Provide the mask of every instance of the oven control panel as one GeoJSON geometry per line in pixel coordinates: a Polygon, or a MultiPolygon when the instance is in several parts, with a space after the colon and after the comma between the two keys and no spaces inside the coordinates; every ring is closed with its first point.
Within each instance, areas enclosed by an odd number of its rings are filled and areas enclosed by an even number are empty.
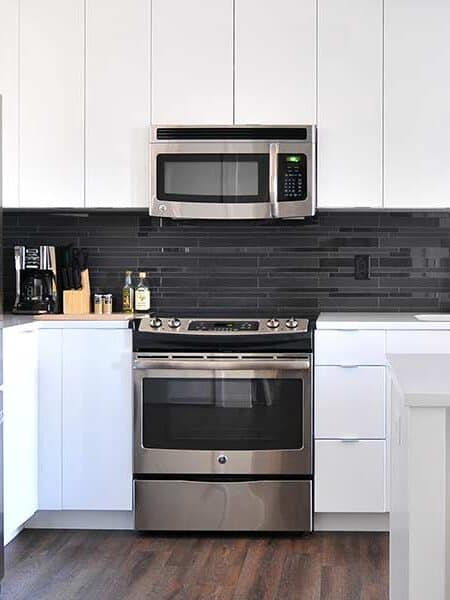
{"type": "Polygon", "coordinates": [[[239,332],[258,331],[259,327],[259,321],[216,321],[201,320],[197,321],[191,321],[188,326],[188,331],[222,332],[239,332]]]}
{"type": "Polygon", "coordinates": [[[307,196],[307,156],[304,154],[278,154],[278,201],[298,201],[305,200],[307,196]]]}
{"type": "Polygon", "coordinates": [[[162,318],[156,316],[152,317],[145,317],[140,320],[137,331],[148,333],[160,333],[194,335],[245,335],[307,333],[309,324],[308,319],[297,319],[293,317],[286,319],[277,318],[245,320],[241,319],[204,319],[162,318]]]}

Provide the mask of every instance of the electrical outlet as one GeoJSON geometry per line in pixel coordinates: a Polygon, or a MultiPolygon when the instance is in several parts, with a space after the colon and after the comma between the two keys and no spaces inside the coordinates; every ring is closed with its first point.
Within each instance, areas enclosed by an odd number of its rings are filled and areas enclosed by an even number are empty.
{"type": "Polygon", "coordinates": [[[355,255],[354,262],[354,276],[356,280],[366,280],[370,279],[370,255],[355,255]]]}

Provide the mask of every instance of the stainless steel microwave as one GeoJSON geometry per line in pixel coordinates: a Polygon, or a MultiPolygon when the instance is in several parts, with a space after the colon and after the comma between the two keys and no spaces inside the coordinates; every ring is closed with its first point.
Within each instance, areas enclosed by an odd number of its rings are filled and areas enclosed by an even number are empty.
{"type": "Polygon", "coordinates": [[[314,215],[316,204],[316,130],[314,126],[224,126],[220,127],[204,126],[158,126],[151,129],[151,178],[150,215],[178,219],[244,219],[299,218],[314,215]]]}

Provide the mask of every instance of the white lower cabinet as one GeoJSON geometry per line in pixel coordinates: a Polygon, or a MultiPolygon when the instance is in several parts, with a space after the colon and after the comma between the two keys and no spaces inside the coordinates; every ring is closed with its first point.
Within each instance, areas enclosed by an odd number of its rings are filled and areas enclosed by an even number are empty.
{"type": "Polygon", "coordinates": [[[315,420],[314,424],[315,446],[315,511],[323,513],[381,513],[387,511],[387,480],[386,457],[389,449],[388,440],[386,377],[385,332],[380,330],[369,331],[361,330],[320,330],[315,333],[315,420]]]}
{"type": "Polygon", "coordinates": [[[131,332],[126,329],[68,329],[40,330],[39,484],[39,510],[132,510],[132,427],[131,332]]]}
{"type": "Polygon", "coordinates": [[[343,512],[348,513],[374,513],[386,511],[385,466],[386,442],[382,440],[365,440],[355,441],[333,440],[315,440],[315,511],[329,513],[343,512]]]}
{"type": "Polygon", "coordinates": [[[37,331],[11,328],[4,330],[4,449],[4,539],[7,544],[15,535],[17,531],[35,512],[38,506],[38,467],[37,463],[38,449],[38,431],[37,416],[38,408],[37,385],[37,331]]]}
{"type": "Polygon", "coordinates": [[[315,376],[315,434],[317,438],[357,438],[376,439],[385,437],[385,423],[386,419],[384,398],[385,394],[385,367],[378,367],[362,366],[349,368],[338,366],[317,366],[315,376]]]}
{"type": "Polygon", "coordinates": [[[132,510],[132,429],[131,332],[127,330],[63,330],[62,410],[62,508],[72,510],[132,510]]]}
{"type": "Polygon", "coordinates": [[[38,436],[39,451],[38,458],[38,502],[40,510],[62,510],[62,504],[62,420],[62,366],[63,362],[62,351],[62,341],[63,331],[59,329],[43,329],[38,332],[39,339],[38,346],[39,387],[38,436]]]}

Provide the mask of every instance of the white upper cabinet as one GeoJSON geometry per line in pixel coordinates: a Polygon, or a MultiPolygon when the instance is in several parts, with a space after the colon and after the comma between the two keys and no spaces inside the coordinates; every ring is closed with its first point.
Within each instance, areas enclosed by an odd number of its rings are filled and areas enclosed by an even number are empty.
{"type": "Polygon", "coordinates": [[[316,118],[316,0],[235,0],[235,123],[240,124],[315,124],[316,118]]]}
{"type": "Polygon", "coordinates": [[[383,0],[320,0],[318,17],[318,208],[363,207],[382,207],[382,128],[383,84],[383,0]]]}
{"type": "Polygon", "coordinates": [[[86,5],[86,207],[144,207],[148,205],[148,153],[150,114],[150,0],[89,0],[86,5]]]}
{"type": "Polygon", "coordinates": [[[450,92],[450,3],[445,0],[386,0],[385,5],[385,206],[389,208],[446,208],[450,207],[450,92]]]}
{"type": "Polygon", "coordinates": [[[233,124],[233,0],[152,0],[152,124],[233,124]]]}
{"type": "Polygon", "coordinates": [[[18,207],[19,200],[18,195],[19,135],[18,131],[19,123],[18,103],[19,99],[19,79],[18,75],[19,55],[19,0],[1,0],[0,5],[0,94],[2,98],[2,132],[3,182],[3,196],[2,201],[3,207],[18,207]]]}
{"type": "Polygon", "coordinates": [[[20,207],[83,207],[84,201],[84,0],[20,0],[20,95],[19,108],[20,130],[20,207]]]}

